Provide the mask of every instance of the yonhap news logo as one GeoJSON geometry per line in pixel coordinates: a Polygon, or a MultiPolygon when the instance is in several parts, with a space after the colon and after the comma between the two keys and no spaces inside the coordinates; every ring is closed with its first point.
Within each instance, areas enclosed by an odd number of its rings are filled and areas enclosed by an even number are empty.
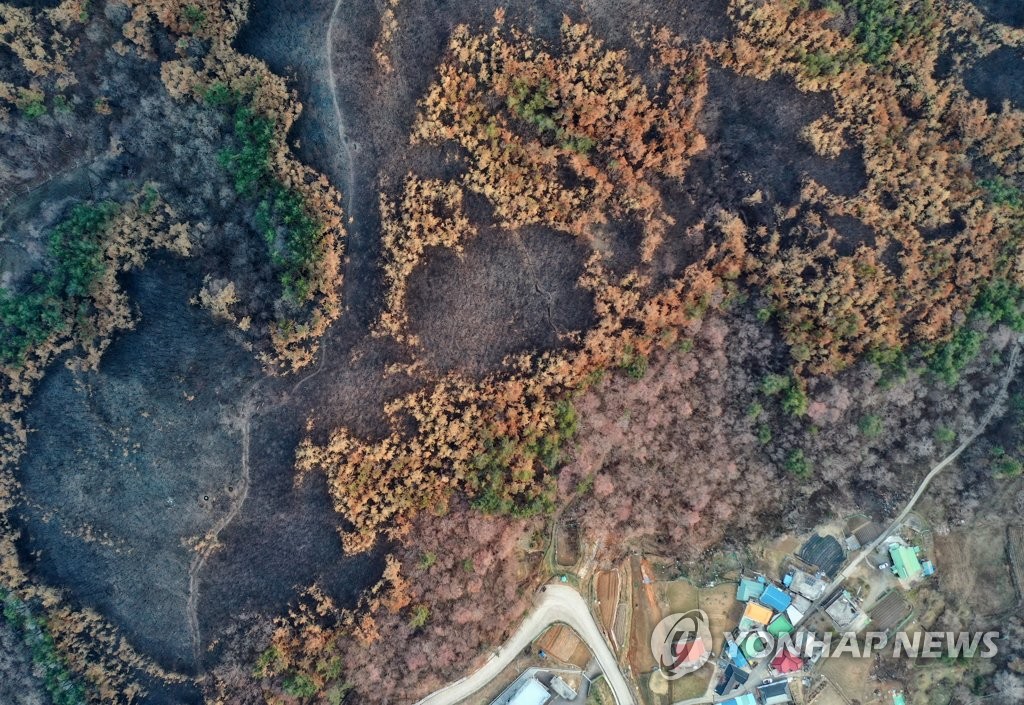
{"type": "Polygon", "coordinates": [[[674,680],[700,669],[709,659],[711,655],[712,641],[708,618],[704,611],[696,609],[683,613],[671,614],[660,621],[654,629],[651,639],[651,650],[662,674],[668,680],[674,680]]]}

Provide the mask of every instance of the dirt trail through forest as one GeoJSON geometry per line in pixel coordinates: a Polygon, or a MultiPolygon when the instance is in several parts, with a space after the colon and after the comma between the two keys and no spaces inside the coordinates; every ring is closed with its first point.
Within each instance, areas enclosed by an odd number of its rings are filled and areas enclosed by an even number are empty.
{"type": "MultiPolygon", "coordinates": [[[[219,536],[239,514],[249,494],[251,475],[249,459],[252,418],[261,405],[257,401],[257,393],[264,380],[255,383],[240,408],[236,419],[242,438],[238,489],[229,509],[208,532],[190,565],[188,573],[188,589],[187,614],[194,661],[197,672],[202,670],[202,640],[198,612],[201,575],[210,557],[219,545],[219,536]]],[[[336,0],[332,8],[324,40],[324,50],[333,108],[337,126],[339,144],[346,184],[344,193],[345,211],[349,220],[353,220],[353,198],[355,175],[353,152],[348,136],[337,93],[337,83],[332,50],[334,29],[342,0],[336,0]]],[[[323,371],[328,354],[329,346],[321,344],[320,360],[315,370],[299,379],[291,389],[291,394],[323,371]]],[[[286,395],[279,398],[275,403],[283,403],[288,399],[286,395]]]]}
{"type": "Polygon", "coordinates": [[[353,196],[355,188],[355,174],[353,152],[348,136],[344,119],[340,107],[337,89],[337,81],[334,64],[333,39],[335,26],[339,9],[342,4],[342,0],[336,0],[331,12],[327,28],[324,45],[330,90],[337,127],[340,147],[343,153],[344,164],[343,168],[346,179],[345,191],[342,195],[345,202],[345,211],[350,222],[354,219],[353,208],[353,196]]]}
{"type": "Polygon", "coordinates": [[[249,494],[251,473],[249,464],[251,423],[253,416],[259,407],[251,393],[257,389],[261,382],[257,382],[239,409],[237,417],[231,421],[237,423],[241,434],[240,475],[235,496],[227,512],[217,521],[204,538],[188,569],[188,588],[187,615],[195,667],[197,672],[201,671],[202,642],[198,614],[201,574],[209,558],[219,545],[219,535],[239,514],[249,494]]]}

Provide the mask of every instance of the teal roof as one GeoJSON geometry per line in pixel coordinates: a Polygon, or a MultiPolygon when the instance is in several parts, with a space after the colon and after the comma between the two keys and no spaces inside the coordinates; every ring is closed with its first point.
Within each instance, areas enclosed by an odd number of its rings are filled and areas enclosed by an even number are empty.
{"type": "Polygon", "coordinates": [[[737,586],[736,599],[742,602],[746,602],[752,599],[760,598],[766,587],[763,583],[753,579],[742,578],[737,586]]]}
{"type": "Polygon", "coordinates": [[[901,693],[897,693],[893,695],[893,701],[894,705],[906,705],[906,701],[905,696],[901,693]]]}
{"type": "Polygon", "coordinates": [[[914,549],[904,546],[892,545],[890,548],[890,553],[893,563],[893,568],[898,577],[904,580],[912,580],[920,577],[923,573],[923,569],[914,549]]]}
{"type": "Polygon", "coordinates": [[[719,705],[756,705],[756,701],[753,694],[748,693],[723,702],[719,705]]]}

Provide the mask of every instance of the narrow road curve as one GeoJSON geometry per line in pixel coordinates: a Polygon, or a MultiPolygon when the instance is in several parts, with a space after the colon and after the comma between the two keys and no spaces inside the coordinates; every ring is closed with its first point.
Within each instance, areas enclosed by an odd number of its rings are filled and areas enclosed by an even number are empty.
{"type": "Polygon", "coordinates": [[[863,549],[861,553],[846,566],[830,587],[830,591],[849,576],[861,561],[869,555],[897,529],[912,511],[933,480],[954,461],[979,437],[983,434],[990,423],[1006,402],[1009,386],[1015,376],[1019,362],[1021,348],[1024,338],[1018,337],[1013,344],[1009,360],[996,396],[974,430],[955,449],[932,468],[922,481],[904,508],[890,523],[879,537],[863,549]]]}
{"type": "Polygon", "coordinates": [[[491,682],[535,639],[551,624],[564,623],[573,629],[588,647],[611,688],[617,705],[635,705],[635,700],[628,683],[584,600],[577,591],[567,585],[547,585],[543,592],[538,594],[533,611],[528,614],[514,634],[499,648],[481,668],[471,674],[420,700],[416,705],[454,705],[469,697],[491,682]]]}
{"type": "Polygon", "coordinates": [[[188,589],[186,610],[195,667],[197,671],[201,671],[202,644],[198,613],[198,606],[200,595],[200,577],[209,558],[219,545],[219,535],[239,514],[248,496],[250,488],[250,433],[252,418],[256,410],[254,398],[250,396],[242,405],[236,420],[241,432],[241,469],[236,491],[228,510],[211,528],[204,537],[202,544],[193,557],[188,570],[188,589]]]}

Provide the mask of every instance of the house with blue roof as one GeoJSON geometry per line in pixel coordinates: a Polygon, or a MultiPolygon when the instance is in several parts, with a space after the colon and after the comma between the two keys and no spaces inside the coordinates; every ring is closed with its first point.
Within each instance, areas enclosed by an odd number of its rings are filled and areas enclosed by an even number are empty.
{"type": "Polygon", "coordinates": [[[774,585],[768,585],[764,590],[758,599],[764,606],[768,607],[777,612],[783,612],[789,607],[792,602],[792,597],[781,589],[774,585]]]}
{"type": "Polygon", "coordinates": [[[715,693],[720,696],[724,696],[745,684],[749,677],[749,673],[730,664],[726,668],[722,678],[719,682],[715,689],[715,693]]]}
{"type": "Polygon", "coordinates": [[[739,668],[744,669],[749,667],[749,663],[739,646],[735,641],[730,640],[727,644],[726,649],[726,654],[730,662],[739,668]]]}

